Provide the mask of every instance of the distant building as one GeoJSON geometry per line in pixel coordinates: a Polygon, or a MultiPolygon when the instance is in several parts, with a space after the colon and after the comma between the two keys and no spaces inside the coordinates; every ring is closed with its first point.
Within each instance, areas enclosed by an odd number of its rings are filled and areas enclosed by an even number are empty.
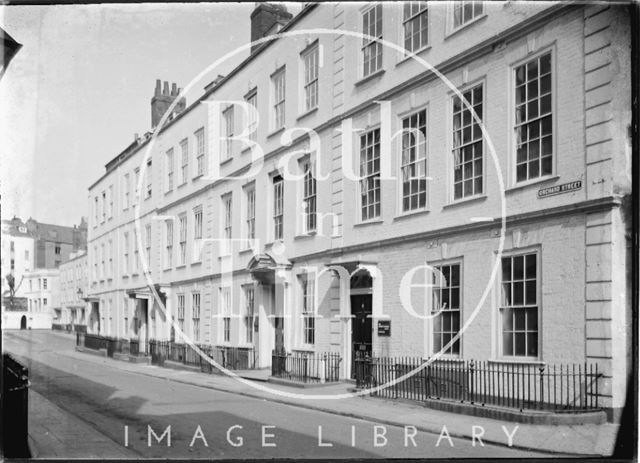
{"type": "Polygon", "coordinates": [[[71,254],[69,260],[61,264],[59,268],[60,274],[60,313],[54,318],[54,327],[71,331],[84,331],[86,328],[86,319],[85,310],[86,304],[83,298],[87,295],[88,282],[87,269],[87,256],[86,251],[82,250],[71,254]]]}
{"type": "Polygon", "coordinates": [[[28,272],[34,269],[34,245],[35,241],[25,225],[20,218],[14,217],[12,220],[2,220],[2,238],[1,255],[0,259],[1,263],[1,286],[3,295],[8,294],[9,288],[7,278],[8,275],[13,275],[15,283],[14,288],[17,293],[20,289],[25,272],[28,272]]]}
{"type": "Polygon", "coordinates": [[[53,321],[57,316],[56,308],[60,308],[59,269],[36,269],[25,274],[17,297],[21,300],[26,299],[26,311],[6,310],[8,298],[3,298],[3,329],[50,329],[53,321]]]}
{"type": "Polygon", "coordinates": [[[87,232],[87,223],[85,218],[83,217],[80,224],[72,227],[42,223],[30,218],[26,223],[26,227],[35,240],[35,246],[34,251],[35,255],[34,262],[35,268],[58,268],[61,263],[69,260],[70,254],[82,249],[86,250],[87,232]]]}

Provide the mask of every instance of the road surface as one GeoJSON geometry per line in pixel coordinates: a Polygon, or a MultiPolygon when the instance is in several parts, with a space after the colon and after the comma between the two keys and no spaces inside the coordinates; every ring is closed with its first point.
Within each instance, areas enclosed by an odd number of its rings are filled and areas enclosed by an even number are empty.
{"type": "MultiPolygon", "coordinates": [[[[470,440],[452,438],[453,448],[446,438],[439,439],[439,435],[418,431],[414,437],[412,430],[355,419],[175,382],[120,370],[113,365],[96,362],[93,356],[85,360],[71,357],[75,341],[71,336],[45,331],[14,331],[4,333],[3,350],[13,353],[28,365],[33,389],[67,412],[79,418],[105,436],[143,457],[156,458],[450,458],[458,457],[489,458],[543,457],[548,455],[486,444],[473,446],[470,440]]],[[[74,446],[73,436],[68,436],[68,446],[74,446]]]]}

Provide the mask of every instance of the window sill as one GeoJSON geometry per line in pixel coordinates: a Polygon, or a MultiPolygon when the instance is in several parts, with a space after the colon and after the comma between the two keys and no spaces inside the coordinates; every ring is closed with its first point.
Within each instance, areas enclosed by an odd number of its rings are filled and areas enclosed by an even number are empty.
{"type": "Polygon", "coordinates": [[[190,263],[192,264],[189,265],[194,266],[198,266],[202,264],[202,263],[201,259],[200,261],[195,261],[190,263]]]}
{"type": "Polygon", "coordinates": [[[179,189],[187,185],[187,182],[186,181],[177,186],[177,189],[179,189]]]}
{"type": "Polygon", "coordinates": [[[186,264],[180,264],[182,265],[178,265],[174,268],[177,269],[181,269],[186,268],[186,264]]]}
{"type": "Polygon", "coordinates": [[[528,187],[538,185],[543,183],[557,181],[561,177],[558,175],[550,175],[538,178],[533,180],[523,181],[515,184],[505,189],[505,194],[524,189],[528,187]]]}
{"type": "Polygon", "coordinates": [[[124,279],[128,279],[129,277],[129,276],[127,273],[126,275],[122,275],[123,280],[124,279]]]}
{"type": "Polygon", "coordinates": [[[381,219],[373,219],[375,220],[361,221],[363,222],[354,223],[353,226],[354,228],[359,227],[370,225],[382,224],[384,221],[381,219]]]}
{"type": "Polygon", "coordinates": [[[316,106],[315,107],[308,110],[297,116],[296,121],[299,121],[317,112],[319,108],[320,107],[316,106]]]}
{"type": "Polygon", "coordinates": [[[393,220],[394,222],[400,220],[413,218],[413,217],[427,214],[431,211],[430,210],[425,208],[425,209],[414,210],[402,213],[394,217],[393,220]]]}
{"type": "Polygon", "coordinates": [[[413,60],[413,58],[431,49],[431,45],[429,44],[413,52],[411,52],[407,55],[405,55],[397,61],[396,66],[399,66],[404,63],[413,60]]]}
{"type": "Polygon", "coordinates": [[[166,191],[165,190],[164,195],[165,197],[174,191],[172,190],[174,189],[171,189],[166,191]]]}
{"type": "Polygon", "coordinates": [[[443,209],[452,208],[452,207],[465,205],[471,203],[483,201],[487,199],[487,195],[481,194],[482,195],[477,195],[470,197],[457,200],[449,203],[442,206],[443,209]]]}
{"type": "Polygon", "coordinates": [[[498,364],[526,365],[534,365],[545,366],[546,362],[536,359],[532,358],[528,358],[516,357],[517,358],[509,359],[504,358],[502,359],[496,359],[496,358],[487,360],[489,363],[498,364]]]}
{"type": "Polygon", "coordinates": [[[292,348],[292,352],[295,353],[308,353],[312,354],[317,352],[315,346],[301,346],[303,347],[292,348]]]}
{"type": "Polygon", "coordinates": [[[316,236],[317,235],[317,231],[311,231],[306,233],[305,233],[294,236],[294,240],[300,240],[312,238],[316,236]]]}
{"type": "Polygon", "coordinates": [[[200,173],[196,175],[191,179],[195,181],[196,180],[202,177],[203,177],[204,173],[200,173]]]}
{"type": "Polygon", "coordinates": [[[271,132],[272,133],[267,134],[266,138],[269,139],[274,137],[282,132],[286,129],[286,126],[281,126],[283,127],[278,128],[271,132]]]}
{"type": "Polygon", "coordinates": [[[381,76],[385,73],[385,69],[381,69],[369,75],[360,79],[354,83],[354,86],[358,87],[364,84],[369,81],[377,78],[381,76]]]}
{"type": "Polygon", "coordinates": [[[223,254],[222,254],[218,256],[218,260],[220,261],[224,259],[227,259],[232,257],[232,253],[228,252],[223,254]]]}
{"type": "Polygon", "coordinates": [[[165,268],[164,267],[163,272],[167,272],[172,270],[172,267],[167,267],[169,268],[165,268]]]}
{"type": "Polygon", "coordinates": [[[220,161],[219,165],[222,166],[228,164],[233,160],[233,156],[230,156],[226,158],[225,159],[220,161]]]}
{"type": "MultiPolygon", "coordinates": [[[[456,28],[445,34],[444,41],[456,35],[460,32],[477,23],[482,20],[487,18],[487,13],[483,13],[483,14],[456,28]]],[[[452,17],[448,19],[453,19],[452,17]]]]}

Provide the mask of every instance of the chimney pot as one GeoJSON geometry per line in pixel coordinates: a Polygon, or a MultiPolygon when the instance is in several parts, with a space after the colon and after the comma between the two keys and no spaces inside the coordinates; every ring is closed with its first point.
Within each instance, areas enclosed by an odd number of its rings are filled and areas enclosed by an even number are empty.
{"type": "Polygon", "coordinates": [[[173,96],[177,95],[177,87],[176,83],[172,83],[171,91],[171,95],[173,96]]]}
{"type": "Polygon", "coordinates": [[[169,85],[168,81],[164,81],[163,90],[163,95],[168,96],[170,95],[169,90],[169,85]]]}
{"type": "Polygon", "coordinates": [[[160,79],[156,79],[155,93],[154,91],[155,96],[159,96],[161,92],[161,83],[160,79]]]}

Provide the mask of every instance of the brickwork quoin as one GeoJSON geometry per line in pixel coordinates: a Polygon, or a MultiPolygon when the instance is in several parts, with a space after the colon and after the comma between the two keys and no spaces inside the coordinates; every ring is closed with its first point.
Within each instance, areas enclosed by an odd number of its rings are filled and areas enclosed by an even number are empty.
{"type": "MultiPolygon", "coordinates": [[[[222,182],[248,182],[262,172],[269,160],[261,146],[250,139],[251,131],[249,127],[243,127],[239,134],[228,137],[222,133],[223,113],[231,107],[245,114],[248,120],[255,120],[254,131],[260,123],[259,115],[252,106],[243,101],[234,100],[224,101],[206,100],[209,147],[207,167],[204,179],[211,184],[222,182]],[[222,168],[224,164],[221,150],[215,148],[230,140],[247,145],[251,160],[249,168],[229,176],[222,168]]],[[[381,181],[398,180],[390,163],[392,146],[407,132],[416,137],[419,143],[424,141],[423,135],[419,130],[405,129],[393,132],[390,123],[392,115],[390,101],[376,101],[381,135],[381,181]]],[[[354,40],[362,40],[364,35],[360,33],[320,29],[310,29],[283,33],[264,38],[230,53],[214,63],[188,84],[170,107],[158,126],[163,127],[177,102],[191,89],[202,76],[209,73],[226,60],[246,49],[277,38],[285,39],[303,36],[328,34],[354,40]]],[[[317,153],[317,181],[331,182],[329,161],[324,167],[321,160],[328,160],[329,156],[324,155],[320,136],[307,127],[284,128],[279,135],[281,146],[285,148],[303,138],[309,139],[304,151],[317,153]]],[[[364,178],[354,167],[356,163],[353,146],[355,137],[365,128],[356,126],[350,117],[340,120],[341,158],[341,176],[356,183],[364,178]]],[[[500,189],[505,190],[501,170],[489,134],[471,105],[450,81],[423,59],[417,56],[410,56],[428,71],[432,72],[458,96],[480,126],[498,175],[500,189]]],[[[419,314],[409,302],[412,283],[410,275],[405,275],[401,288],[384,290],[398,291],[401,295],[403,308],[413,317],[422,321],[438,316],[442,308],[419,314]]],[[[301,175],[290,168],[293,161],[301,155],[302,151],[293,151],[280,157],[276,165],[285,182],[302,180],[301,175]]],[[[318,227],[314,234],[319,236],[335,237],[339,218],[333,213],[318,213],[318,227]]],[[[204,238],[202,248],[215,247],[222,251],[241,247],[246,240],[234,237],[223,237],[221,232],[219,238],[204,238]]],[[[223,280],[227,275],[232,282],[232,273],[238,270],[233,261],[234,251],[227,253],[220,261],[218,277],[223,280]]],[[[155,138],[161,131],[157,130],[141,160],[138,191],[142,191],[142,184],[155,138]]],[[[149,269],[144,268],[145,277],[155,300],[167,319],[171,320],[164,304],[155,290],[154,281],[149,269]]],[[[499,259],[498,253],[485,291],[474,312],[482,305],[497,274],[499,259]]],[[[242,318],[240,313],[225,313],[214,305],[212,319],[231,318],[242,318]]],[[[366,37],[380,43],[394,52],[405,51],[396,44],[372,37],[366,37]]],[[[385,318],[382,303],[378,300],[374,305],[373,318],[385,318]]],[[[177,224],[178,217],[164,214],[153,218],[162,221],[170,220],[177,224]]],[[[262,248],[256,240],[252,249],[253,254],[257,255],[262,248]]],[[[143,266],[146,267],[145,249],[139,249],[143,266]]],[[[505,213],[504,195],[502,195],[501,216],[505,213]]],[[[139,206],[136,211],[136,227],[139,228],[139,206]]],[[[424,285],[424,291],[432,291],[432,285],[428,283],[424,285]]],[[[461,330],[460,335],[473,320],[474,314],[461,330]]],[[[501,230],[503,236],[505,224],[502,219],[501,230]]],[[[232,302],[230,307],[235,308],[239,305],[232,302]]],[[[137,241],[136,246],[142,246],[141,240],[137,241]]],[[[490,220],[486,218],[474,218],[477,220],[490,220]]],[[[214,272],[215,263],[209,269],[214,272]]],[[[174,329],[179,330],[173,320],[174,329]]],[[[141,194],[136,199],[141,202],[141,194]]],[[[302,215],[306,214],[302,205],[302,215]]],[[[137,235],[142,237],[142,229],[137,235]]],[[[284,313],[284,318],[292,316],[284,313]]]]}

